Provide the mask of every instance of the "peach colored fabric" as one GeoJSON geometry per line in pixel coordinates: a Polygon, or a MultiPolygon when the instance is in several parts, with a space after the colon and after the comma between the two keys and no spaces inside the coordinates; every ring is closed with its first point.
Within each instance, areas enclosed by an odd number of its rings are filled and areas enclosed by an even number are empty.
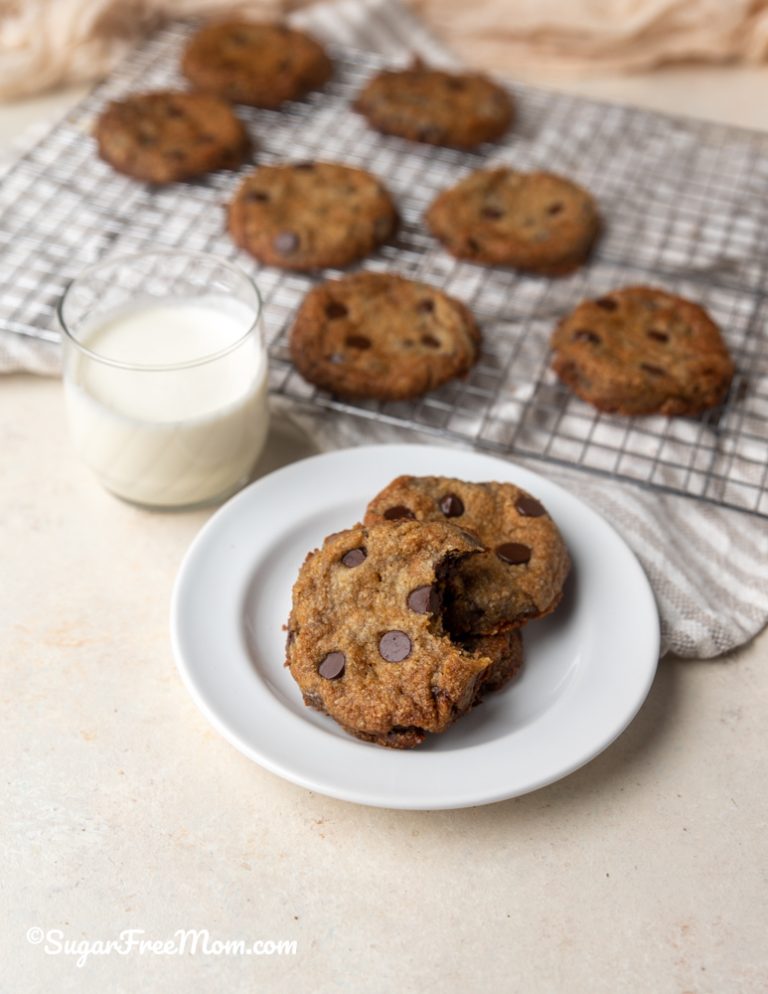
{"type": "MultiPolygon", "coordinates": [[[[634,70],[680,61],[764,61],[768,55],[768,0],[470,0],[408,0],[409,5],[445,44],[469,63],[509,74],[529,64],[570,72],[634,70]]],[[[266,17],[304,5],[311,0],[0,0],[0,99],[32,93],[68,81],[80,81],[102,76],[138,37],[167,18],[241,12],[266,17]]]]}
{"type": "Polygon", "coordinates": [[[768,54],[768,2],[764,0],[471,0],[413,0],[412,5],[465,60],[501,70],[513,71],[516,65],[533,64],[578,71],[595,69],[638,70],[675,62],[763,61],[768,54]]]}

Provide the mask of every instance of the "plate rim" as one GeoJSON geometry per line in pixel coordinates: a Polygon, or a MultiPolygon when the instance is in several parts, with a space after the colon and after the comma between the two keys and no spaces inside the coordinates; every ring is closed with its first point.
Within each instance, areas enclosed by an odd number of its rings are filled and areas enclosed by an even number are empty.
{"type": "MultiPolygon", "coordinates": [[[[535,791],[566,777],[591,761],[613,744],[633,721],[646,699],[654,680],[658,664],[660,644],[660,621],[657,602],[646,573],[635,554],[614,526],[588,504],[560,484],[514,461],[471,449],[415,443],[394,442],[345,447],[322,452],[288,464],[254,481],[219,507],[193,538],[181,561],[173,585],[170,608],[171,643],[175,662],[183,683],[199,710],[224,739],[247,757],[272,773],[306,789],[344,801],[376,807],[406,810],[446,810],[490,804],[535,791]],[[612,727],[609,735],[597,738],[592,747],[579,753],[573,761],[534,779],[523,788],[510,790],[500,786],[497,790],[469,796],[466,788],[423,799],[377,793],[362,794],[357,790],[327,782],[320,783],[313,777],[270,756],[229,726],[196,683],[193,670],[184,657],[181,617],[182,601],[190,570],[209,537],[244,504],[251,502],[261,489],[279,485],[280,480],[305,471],[314,464],[340,459],[380,454],[384,449],[393,456],[400,450],[412,458],[419,452],[425,457],[464,458],[504,467],[506,477],[512,478],[517,473],[526,478],[520,485],[533,488],[530,481],[541,481],[567,502],[573,502],[600,528],[606,529],[617,543],[645,593],[651,609],[643,622],[652,621],[653,631],[645,633],[652,640],[648,655],[652,657],[632,704],[612,727]]],[[[349,745],[360,744],[350,738],[349,745]]]]}

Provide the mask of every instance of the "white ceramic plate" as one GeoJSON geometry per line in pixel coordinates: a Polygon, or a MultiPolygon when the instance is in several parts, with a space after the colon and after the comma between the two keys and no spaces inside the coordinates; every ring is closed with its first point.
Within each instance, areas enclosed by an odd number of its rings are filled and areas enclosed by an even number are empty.
{"type": "Polygon", "coordinates": [[[659,647],[659,625],[655,601],[643,571],[625,543],[601,517],[557,485],[507,461],[467,451],[417,445],[379,445],[332,452],[297,462],[256,482],[225,504],[202,529],[185,557],[173,591],[171,627],[174,651],[183,679],[202,712],[233,745],[267,769],[304,787],[348,801],[395,808],[434,809],[478,805],[522,794],[566,776],[601,752],[626,728],[645,698],[655,673],[659,647]],[[541,499],[559,525],[575,564],[557,613],[524,629],[526,663],[520,679],[459,720],[454,727],[411,751],[388,750],[350,738],[332,720],[305,707],[298,689],[282,662],[292,583],[307,552],[320,544],[325,536],[359,521],[368,500],[395,476],[405,473],[515,482],[541,499]]]}

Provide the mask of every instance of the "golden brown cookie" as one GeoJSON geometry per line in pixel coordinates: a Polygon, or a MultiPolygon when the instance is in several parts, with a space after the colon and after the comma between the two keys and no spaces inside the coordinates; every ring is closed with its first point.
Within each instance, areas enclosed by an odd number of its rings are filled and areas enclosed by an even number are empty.
{"type": "Polygon", "coordinates": [[[488,657],[492,660],[492,664],[484,673],[476,693],[475,703],[477,703],[489,693],[503,689],[519,675],[523,665],[523,643],[520,629],[514,629],[497,635],[471,636],[457,640],[463,649],[475,655],[479,654],[488,657]]]}
{"type": "Polygon", "coordinates": [[[483,142],[496,140],[505,133],[514,117],[512,95],[482,74],[446,72],[417,63],[408,69],[383,71],[374,76],[359,93],[353,105],[375,130],[430,144],[462,148],[470,148],[483,142]]]}
{"type": "Polygon", "coordinates": [[[567,274],[584,262],[599,231],[600,223],[596,205],[590,194],[569,180],[546,172],[521,173],[505,166],[473,172],[453,187],[439,194],[427,211],[425,218],[428,228],[454,256],[480,263],[506,266],[551,276],[567,274]]]}
{"type": "Polygon", "coordinates": [[[316,286],[305,297],[291,332],[290,345],[292,360],[305,379],[340,396],[397,399],[417,396],[467,371],[477,359],[481,334],[468,308],[434,287],[405,279],[395,274],[362,272],[316,286]]]}
{"type": "Polygon", "coordinates": [[[559,603],[570,566],[567,549],[555,523],[538,500],[523,490],[509,483],[470,483],[452,478],[402,476],[394,480],[369,503],[364,520],[367,526],[411,520],[422,522],[449,522],[479,539],[486,551],[461,563],[447,581],[444,603],[446,627],[457,637],[474,634],[493,634],[514,628],[550,613],[559,603]]]}
{"type": "Polygon", "coordinates": [[[397,228],[398,215],[391,197],[381,182],[368,172],[340,164],[323,162],[302,162],[272,166],[261,166],[244,178],[229,207],[229,232],[236,243],[263,263],[288,269],[304,271],[326,267],[343,267],[366,256],[392,235],[397,228]]]}
{"type": "Polygon", "coordinates": [[[198,31],[190,40],[182,56],[182,71],[198,89],[216,94],[230,101],[267,108],[276,108],[285,101],[298,99],[308,92],[324,85],[332,74],[332,65],[323,48],[306,34],[281,24],[232,20],[209,24],[198,31]]]}
{"type": "Polygon", "coordinates": [[[717,326],[700,306],[666,291],[640,286],[620,289],[593,300],[584,301],[555,328],[551,341],[554,352],[552,365],[558,376],[575,394],[600,410],[628,415],[659,413],[666,415],[695,415],[725,400],[734,372],[734,366],[717,326]]]}
{"type": "Polygon", "coordinates": [[[100,156],[116,170],[137,179],[156,184],[165,184],[189,178],[222,168],[235,168],[243,162],[250,148],[248,135],[243,124],[225,102],[212,95],[171,91],[157,91],[127,97],[109,104],[97,120],[94,132],[100,156]]]}
{"type": "Polygon", "coordinates": [[[477,553],[478,543],[447,523],[401,522],[399,526],[355,527],[328,537],[321,548],[307,556],[294,586],[288,631],[286,664],[300,687],[306,704],[329,714],[348,732],[365,740],[392,747],[409,748],[422,742],[427,733],[441,733],[473,705],[485,674],[499,659],[467,651],[450,639],[441,621],[441,598],[446,575],[456,562],[477,553]]]}

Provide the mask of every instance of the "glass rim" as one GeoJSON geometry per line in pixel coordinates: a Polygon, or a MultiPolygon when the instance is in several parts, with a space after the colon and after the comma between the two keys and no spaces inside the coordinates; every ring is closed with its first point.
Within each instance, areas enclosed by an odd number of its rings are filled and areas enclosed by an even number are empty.
{"type": "Polygon", "coordinates": [[[120,369],[153,372],[159,372],[190,368],[206,364],[224,357],[235,350],[256,330],[263,350],[265,345],[259,326],[263,309],[263,300],[256,284],[241,268],[210,253],[168,249],[134,253],[102,259],[86,268],[67,283],[59,299],[56,309],[57,318],[66,338],[80,353],[97,362],[120,369]],[[233,342],[216,351],[201,357],[180,362],[145,364],[110,358],[90,348],[77,339],[65,320],[64,313],[65,302],[75,284],[93,274],[101,268],[110,264],[124,264],[147,258],[168,258],[172,257],[213,261],[242,280],[250,289],[254,295],[256,307],[253,319],[242,334],[233,342]]]}

